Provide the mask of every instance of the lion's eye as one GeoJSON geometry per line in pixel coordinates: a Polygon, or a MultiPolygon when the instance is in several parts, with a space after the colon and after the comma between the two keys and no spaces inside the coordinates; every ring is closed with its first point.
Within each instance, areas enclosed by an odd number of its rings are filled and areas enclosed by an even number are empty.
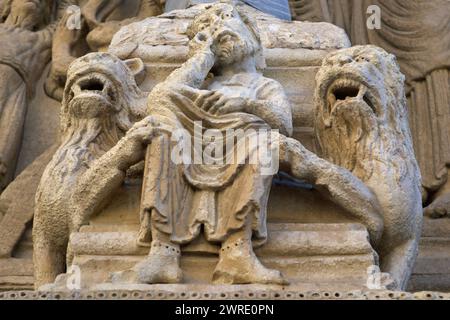
{"type": "Polygon", "coordinates": [[[228,12],[224,13],[221,15],[222,20],[223,19],[227,19],[232,18],[232,14],[228,12]]]}
{"type": "Polygon", "coordinates": [[[368,62],[370,63],[371,61],[372,60],[367,57],[363,56],[359,56],[357,57],[356,57],[355,61],[358,62],[368,62]]]}

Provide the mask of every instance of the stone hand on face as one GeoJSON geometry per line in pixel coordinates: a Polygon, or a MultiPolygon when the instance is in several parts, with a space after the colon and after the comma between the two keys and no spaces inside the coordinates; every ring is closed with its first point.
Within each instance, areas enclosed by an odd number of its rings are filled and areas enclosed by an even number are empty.
{"type": "Polygon", "coordinates": [[[220,64],[231,64],[244,59],[245,57],[255,53],[256,44],[251,33],[248,28],[243,22],[235,10],[223,10],[219,16],[215,16],[215,21],[212,23],[211,28],[213,39],[212,51],[215,53],[220,64]]]}
{"type": "Polygon", "coordinates": [[[39,23],[41,19],[41,4],[39,0],[14,0],[11,5],[10,11],[5,21],[5,24],[12,26],[29,30],[33,30],[39,23]]]}
{"type": "Polygon", "coordinates": [[[225,5],[215,9],[211,9],[201,17],[199,17],[195,23],[196,35],[191,41],[190,46],[191,52],[195,52],[206,48],[212,51],[216,57],[219,65],[228,65],[242,60],[246,57],[255,53],[258,44],[250,30],[244,23],[236,10],[232,6],[225,5]]]}

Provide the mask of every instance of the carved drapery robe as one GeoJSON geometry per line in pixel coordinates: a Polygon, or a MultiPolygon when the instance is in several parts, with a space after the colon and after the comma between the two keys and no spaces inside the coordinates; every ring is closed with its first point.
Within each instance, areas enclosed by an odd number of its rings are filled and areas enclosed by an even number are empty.
{"type": "MultiPolygon", "coordinates": [[[[264,145],[252,144],[247,148],[242,144],[235,144],[232,150],[237,161],[239,155],[246,159],[245,163],[234,162],[227,164],[227,153],[225,149],[220,164],[175,164],[171,159],[171,154],[176,143],[169,132],[153,140],[146,159],[151,159],[146,168],[141,213],[141,230],[140,237],[141,243],[149,240],[150,225],[171,236],[171,241],[182,244],[193,240],[200,232],[203,226],[206,240],[218,242],[223,241],[230,232],[238,230],[244,226],[248,214],[253,214],[252,223],[254,245],[261,245],[267,237],[266,222],[266,207],[273,175],[262,174],[259,155],[262,148],[267,148],[262,152],[276,152],[275,147],[270,140],[264,145]],[[154,214],[151,224],[148,218],[152,209],[154,214]]],[[[258,133],[271,131],[269,125],[257,116],[242,112],[219,116],[212,115],[199,108],[195,102],[201,90],[187,86],[173,86],[162,90],[159,101],[150,101],[150,115],[154,115],[163,126],[173,133],[176,129],[185,129],[193,139],[192,146],[192,155],[196,152],[203,153],[208,143],[198,144],[201,148],[196,149],[195,122],[201,121],[204,130],[213,129],[222,133],[225,140],[227,130],[244,130],[247,141],[252,141],[258,133]]],[[[237,96],[254,100],[264,100],[276,103],[287,103],[285,94],[280,84],[255,72],[255,74],[238,74],[220,87],[210,87],[209,90],[219,91],[228,96],[237,96]]]]}
{"type": "Polygon", "coordinates": [[[50,59],[51,51],[52,32],[53,28],[52,26],[37,32],[11,27],[4,24],[0,24],[0,42],[2,46],[0,53],[0,190],[7,186],[14,176],[16,164],[20,149],[25,118],[27,110],[27,104],[34,94],[34,89],[46,66],[50,59]]]}

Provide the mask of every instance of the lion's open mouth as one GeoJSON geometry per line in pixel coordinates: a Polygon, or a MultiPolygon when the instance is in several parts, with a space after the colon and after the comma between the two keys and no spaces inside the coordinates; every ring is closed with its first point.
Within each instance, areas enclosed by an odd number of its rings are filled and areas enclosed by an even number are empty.
{"type": "Polygon", "coordinates": [[[344,78],[333,81],[326,91],[326,101],[325,101],[328,111],[330,115],[342,105],[348,102],[357,100],[362,103],[366,104],[376,115],[377,113],[377,101],[373,92],[364,84],[359,81],[347,78],[344,78]]]}
{"type": "Polygon", "coordinates": [[[95,100],[100,103],[104,103],[109,105],[113,105],[116,101],[116,96],[113,84],[105,75],[98,73],[89,73],[88,75],[80,77],[81,78],[75,80],[71,88],[71,95],[70,100],[76,99],[91,100],[95,100]]]}
{"type": "Polygon", "coordinates": [[[114,83],[105,75],[98,73],[88,73],[71,80],[72,85],[70,86],[68,101],[69,108],[73,113],[79,117],[95,117],[102,113],[108,113],[112,111],[117,103],[117,97],[114,83]]]}

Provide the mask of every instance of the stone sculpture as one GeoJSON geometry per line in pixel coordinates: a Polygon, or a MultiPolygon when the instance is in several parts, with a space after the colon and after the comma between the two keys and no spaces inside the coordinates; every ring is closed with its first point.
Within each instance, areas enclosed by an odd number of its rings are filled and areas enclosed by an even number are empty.
{"type": "Polygon", "coordinates": [[[34,85],[39,78],[50,59],[52,38],[54,26],[48,23],[52,15],[48,9],[50,1],[24,0],[5,1],[2,19],[0,23],[0,41],[2,45],[0,56],[0,191],[4,189],[14,177],[15,170],[21,145],[24,122],[28,104],[34,94],[35,89],[34,85]]]}
{"type": "Polygon", "coordinates": [[[422,0],[418,1],[398,0],[340,0],[336,1],[290,0],[293,16],[300,20],[331,22],[345,29],[354,45],[372,44],[382,47],[390,53],[396,55],[402,71],[406,76],[406,91],[412,135],[417,159],[421,169],[425,210],[426,215],[436,218],[446,216],[450,211],[450,191],[448,175],[448,168],[450,156],[449,141],[449,122],[448,107],[450,103],[449,71],[450,57],[450,2],[445,0],[422,0]],[[367,22],[376,12],[380,21],[380,28],[367,28],[367,22]]]}
{"type": "MultiPolygon", "coordinates": [[[[354,43],[396,44],[391,48],[399,60],[379,47],[368,45],[352,47],[344,30],[330,24],[280,20],[247,4],[274,5],[275,1],[185,1],[189,8],[162,13],[165,0],[70,0],[60,1],[12,0],[0,2],[0,38],[6,44],[0,54],[0,159],[5,175],[0,183],[10,184],[0,195],[0,290],[26,288],[57,292],[65,296],[74,266],[81,272],[76,291],[102,291],[104,297],[130,290],[164,293],[167,297],[194,293],[201,297],[230,297],[230,292],[257,297],[265,293],[289,295],[314,290],[406,289],[417,256],[422,220],[422,192],[431,204],[427,211],[432,217],[446,215],[445,152],[436,153],[432,169],[423,165],[428,146],[415,146],[419,160],[414,159],[413,141],[422,130],[433,133],[433,149],[439,139],[442,146],[446,117],[433,122],[445,104],[448,81],[445,36],[439,44],[434,65],[419,53],[433,51],[409,40],[394,41],[398,31],[410,23],[427,34],[433,28],[425,17],[448,3],[373,0],[387,10],[381,19],[392,28],[357,33],[365,15],[346,15],[359,12],[368,0],[357,5],[351,0],[328,1],[291,0],[294,15],[316,20],[327,20],[345,28],[354,43]],[[52,63],[45,86],[46,94],[62,101],[59,133],[54,145],[33,161],[28,156],[15,168],[27,106],[39,79],[39,90],[29,106],[52,102],[41,89],[46,76],[40,77],[52,54],[52,63]],[[418,7],[417,23],[392,20],[397,11],[410,17],[418,7]],[[406,54],[398,47],[411,45],[414,50],[406,54]],[[418,122],[419,114],[431,115],[418,122]],[[427,128],[429,120],[438,127],[427,128]],[[414,116],[408,119],[408,106],[414,116]]],[[[436,30],[445,33],[441,23],[448,17],[437,13],[436,30]]],[[[26,125],[26,135],[35,130],[26,125]]],[[[424,270],[422,257],[417,265],[424,270]]]]}
{"type": "MultiPolygon", "coordinates": [[[[43,8],[38,8],[31,2],[15,1],[17,7],[9,19],[20,21],[19,17],[20,11],[18,5],[23,2],[26,10],[31,16],[48,19],[53,16],[50,9],[55,7],[55,15],[60,18],[59,22],[54,22],[50,30],[56,29],[47,40],[56,39],[53,44],[49,41],[47,47],[45,64],[38,64],[34,67],[45,67],[52,55],[52,63],[50,74],[44,87],[50,96],[61,100],[68,66],[89,47],[89,51],[105,50],[115,32],[122,26],[145,17],[155,15],[161,12],[159,3],[151,1],[83,1],[69,0],[56,2],[48,1],[41,1],[43,8]]],[[[17,243],[33,220],[34,208],[34,196],[41,177],[46,166],[49,162],[57,147],[59,137],[54,137],[46,146],[52,146],[47,149],[41,148],[45,152],[22,171],[12,166],[8,172],[12,175],[16,171],[17,177],[8,185],[6,180],[4,186],[8,186],[0,197],[0,215],[4,215],[5,219],[0,219],[0,257],[10,258],[17,243]],[[20,195],[21,201],[17,203],[11,199],[20,195]]],[[[20,142],[22,135],[18,136],[13,130],[5,138],[5,148],[12,149],[15,145],[10,143],[10,139],[15,135],[15,139],[20,142]]],[[[25,117],[25,110],[16,109],[16,120],[12,119],[8,126],[16,125],[17,121],[25,117]]],[[[12,1],[5,1],[6,9],[0,10],[6,18],[11,6],[12,1]]],[[[40,93],[41,89],[34,82],[31,87],[40,93]]],[[[43,70],[36,73],[36,82],[42,75],[43,70]]],[[[19,144],[15,153],[17,154],[14,165],[18,162],[19,144]]],[[[31,21],[27,16],[21,15],[25,21],[31,21]]],[[[41,104],[48,104],[48,101],[35,101],[41,104]]],[[[52,123],[45,123],[52,128],[52,123]]],[[[43,116],[44,121],[50,120],[43,116]]],[[[138,76],[139,82],[142,77],[138,76]]],[[[56,107],[53,112],[57,113],[56,107]]]]}
{"type": "Polygon", "coordinates": [[[65,0],[60,2],[60,10],[62,17],[57,26],[54,37],[55,39],[52,50],[52,66],[47,80],[45,86],[46,91],[48,95],[58,100],[62,99],[63,90],[66,79],[67,70],[71,62],[77,58],[89,52],[105,51],[115,33],[124,25],[149,17],[158,15],[162,13],[162,3],[158,0],[141,0],[121,1],[99,0],[65,0]],[[79,21],[72,21],[75,19],[79,19],[79,21]]]}
{"type": "MultiPolygon", "coordinates": [[[[67,242],[71,232],[76,230],[101,208],[111,194],[125,179],[127,169],[138,162],[143,152],[143,140],[148,139],[152,131],[147,128],[148,122],[143,122],[130,130],[134,122],[143,118],[146,96],[136,85],[134,76],[143,72],[142,61],[135,59],[123,62],[109,54],[93,53],[76,60],[68,70],[68,83],[65,90],[61,114],[61,143],[44,173],[37,191],[33,233],[36,287],[53,281],[57,275],[65,271],[67,242]]],[[[68,258],[70,263],[70,252],[68,258]]]]}
{"type": "MultiPolygon", "coordinates": [[[[262,120],[271,128],[279,129],[280,161],[281,168],[294,177],[314,184],[337,203],[345,207],[368,227],[374,245],[378,247],[383,230],[383,222],[380,215],[385,208],[379,206],[376,196],[357,178],[344,169],[320,158],[308,151],[297,141],[288,137],[290,133],[290,111],[281,87],[275,82],[267,80],[256,73],[256,58],[260,48],[252,25],[244,16],[227,4],[213,5],[206,13],[196,18],[190,27],[192,58],[149,93],[149,114],[160,120],[170,133],[186,126],[192,135],[195,119],[205,121],[214,128],[226,129],[260,125],[262,120]],[[230,83],[235,89],[241,87],[251,89],[246,94],[243,88],[240,97],[227,96],[227,87],[230,83]],[[212,69],[216,78],[206,79],[212,69]],[[252,101],[251,94],[263,93],[252,101]],[[262,83],[269,87],[267,96],[262,83]],[[206,80],[208,88],[201,89],[206,80]]],[[[222,242],[219,260],[212,278],[217,283],[285,283],[280,274],[261,265],[252,251],[252,239],[265,241],[265,205],[270,188],[268,183],[253,184],[259,179],[271,181],[272,176],[266,176],[244,169],[235,177],[228,173],[229,167],[222,167],[217,172],[205,165],[197,167],[188,166],[180,171],[176,165],[170,163],[170,138],[162,136],[152,142],[147,154],[146,176],[144,180],[140,240],[153,238],[149,256],[131,270],[112,275],[113,282],[161,283],[181,282],[182,276],[179,266],[180,245],[197,237],[203,223],[207,241],[222,242]],[[236,200],[231,205],[222,203],[221,197],[236,200]],[[262,198],[251,199],[256,191],[262,198]]],[[[408,257],[408,263],[399,265],[399,272],[393,276],[399,286],[403,286],[411,271],[411,262],[416,257],[418,219],[413,210],[414,224],[404,232],[413,238],[413,251],[408,257]]],[[[416,167],[412,166],[405,183],[410,184],[413,191],[418,189],[420,179],[416,167]]],[[[412,192],[407,199],[415,209],[421,196],[412,192]]],[[[407,129],[404,121],[398,120],[403,129],[407,129]]],[[[410,212],[400,211],[401,216],[410,212]]],[[[388,127],[398,123],[387,123],[388,127]]],[[[374,152],[381,152],[381,147],[374,152]]]]}
{"type": "MultiPolygon", "coordinates": [[[[177,165],[167,156],[171,153],[170,136],[163,135],[152,142],[147,159],[148,174],[144,182],[140,237],[144,242],[151,230],[152,240],[149,256],[132,270],[115,276],[115,281],[129,281],[147,283],[169,283],[182,281],[182,273],[179,266],[180,244],[189,242],[197,237],[203,224],[206,238],[210,241],[222,243],[220,259],[213,276],[215,283],[285,283],[279,271],[267,269],[260,263],[253,251],[252,238],[257,242],[263,242],[267,236],[266,225],[266,205],[272,177],[261,173],[261,164],[247,165],[243,167],[237,162],[212,165],[177,165]]],[[[228,130],[254,130],[274,128],[286,135],[292,134],[292,119],[290,106],[280,84],[261,75],[256,69],[263,67],[262,49],[255,23],[247,17],[242,17],[233,6],[226,4],[217,4],[208,9],[194,20],[188,31],[191,39],[191,58],[164,81],[156,86],[149,95],[148,115],[156,117],[169,132],[184,129],[194,137],[195,121],[204,121],[206,128],[224,133],[228,130]],[[207,86],[203,86],[208,75],[214,69],[215,76],[207,86]]],[[[257,152],[258,146],[251,146],[247,154],[241,157],[247,159],[257,152]]],[[[244,139],[250,138],[246,132],[244,139]]],[[[232,150],[237,153],[243,150],[232,150]]]]}
{"type": "Polygon", "coordinates": [[[364,182],[376,195],[381,205],[384,224],[384,229],[381,241],[374,246],[380,256],[381,270],[390,274],[397,283],[398,287],[404,289],[410,276],[417,255],[422,223],[422,211],[420,203],[420,173],[415,158],[408,122],[404,85],[404,77],[400,72],[395,57],[374,46],[357,46],[338,51],[325,58],[322,67],[317,74],[316,104],[316,130],[325,158],[338,165],[347,169],[364,182]]]}

